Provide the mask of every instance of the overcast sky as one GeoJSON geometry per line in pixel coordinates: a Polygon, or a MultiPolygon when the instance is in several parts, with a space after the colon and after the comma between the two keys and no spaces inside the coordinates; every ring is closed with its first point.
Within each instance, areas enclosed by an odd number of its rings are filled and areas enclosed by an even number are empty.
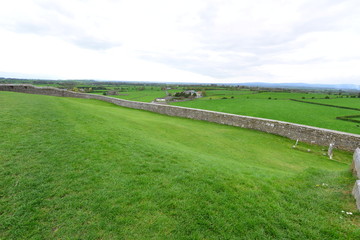
{"type": "Polygon", "coordinates": [[[360,84],[360,0],[354,0],[177,0],[0,0],[0,76],[5,77],[49,78],[56,79],[89,79],[143,81],[188,82],[295,82],[318,83],[347,83],[360,84]]]}

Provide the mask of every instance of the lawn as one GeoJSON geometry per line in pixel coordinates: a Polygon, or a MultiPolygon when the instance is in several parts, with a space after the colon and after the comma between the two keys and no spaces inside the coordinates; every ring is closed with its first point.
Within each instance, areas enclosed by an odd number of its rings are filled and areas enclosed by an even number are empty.
{"type": "Polygon", "coordinates": [[[0,92],[0,239],[360,239],[360,214],[356,211],[355,202],[350,193],[354,180],[349,170],[353,153],[335,150],[333,162],[323,155],[322,147],[301,143],[297,149],[290,148],[294,142],[285,138],[256,131],[200,121],[166,116],[144,111],[124,108],[100,101],[5,92],[0,92]],[[350,216],[342,211],[353,212],[350,216]]]}
{"type": "MultiPolygon", "coordinates": [[[[360,134],[360,126],[356,123],[337,120],[336,117],[350,115],[359,115],[359,111],[330,107],[286,100],[262,99],[242,99],[232,99],[200,100],[171,103],[173,105],[210,110],[249,116],[259,117],[284,121],[308,125],[318,127],[353,133],[360,134]]],[[[326,101],[332,101],[332,99],[326,99],[326,101]]]]}

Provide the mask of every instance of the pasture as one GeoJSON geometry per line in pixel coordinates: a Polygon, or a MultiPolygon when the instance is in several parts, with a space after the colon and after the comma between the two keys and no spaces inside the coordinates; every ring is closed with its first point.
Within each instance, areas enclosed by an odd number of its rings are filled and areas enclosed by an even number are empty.
{"type": "Polygon", "coordinates": [[[360,214],[356,211],[355,202],[350,193],[354,180],[350,172],[352,153],[336,150],[333,161],[323,155],[324,151],[321,147],[300,143],[298,148],[292,149],[293,141],[271,134],[206,122],[165,116],[149,112],[119,107],[108,103],[94,100],[64,98],[7,92],[0,92],[0,223],[0,239],[358,239],[360,235],[360,214]]]}
{"type": "Polygon", "coordinates": [[[360,108],[360,98],[337,98],[333,95],[326,99],[326,94],[311,93],[307,94],[301,93],[283,93],[270,92],[266,93],[262,93],[243,95],[231,95],[235,98],[224,98],[217,95],[209,95],[205,98],[198,99],[193,101],[170,103],[174,105],[223,112],[242,115],[265,118],[308,125],[318,127],[353,133],[360,134],[360,127],[359,123],[349,122],[337,119],[335,117],[351,115],[359,115],[360,111],[324,106],[292,101],[288,99],[296,99],[305,101],[336,105],[348,107],[360,108]]]}

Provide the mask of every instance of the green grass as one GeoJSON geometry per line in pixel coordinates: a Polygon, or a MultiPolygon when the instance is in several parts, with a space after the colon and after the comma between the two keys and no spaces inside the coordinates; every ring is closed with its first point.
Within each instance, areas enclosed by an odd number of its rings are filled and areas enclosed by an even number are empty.
{"type": "Polygon", "coordinates": [[[238,91],[222,90],[209,90],[205,92],[207,96],[198,100],[209,100],[210,98],[214,100],[216,99],[220,99],[224,97],[229,98],[234,97],[232,98],[251,99],[270,99],[268,98],[275,99],[301,99],[324,98],[327,96],[331,98],[332,98],[336,97],[334,95],[330,95],[319,93],[314,93],[280,92],[261,92],[245,90],[238,91]]]}
{"type": "Polygon", "coordinates": [[[173,105],[210,110],[229,113],[272,119],[308,125],[318,127],[331,129],[353,133],[360,134],[360,127],[355,123],[337,120],[336,117],[350,115],[358,115],[359,111],[343,109],[298,102],[287,100],[251,99],[220,99],[214,100],[199,100],[173,103],[173,105]]]}
{"type": "Polygon", "coordinates": [[[360,110],[360,98],[337,98],[333,99],[309,99],[305,101],[308,101],[325,104],[340,106],[346,107],[359,108],[360,110]]]}
{"type": "Polygon", "coordinates": [[[322,147],[300,143],[299,149],[292,149],[293,141],[278,136],[250,130],[200,121],[170,117],[149,112],[123,108],[102,101],[0,92],[0,239],[360,239],[360,214],[356,213],[355,202],[350,193],[354,180],[349,171],[352,153],[335,151],[334,162],[323,156],[322,147]],[[354,212],[352,216],[343,214],[341,210],[354,212]]]}
{"type": "MultiPolygon", "coordinates": [[[[134,101],[145,102],[150,102],[156,99],[157,98],[165,97],[166,95],[165,91],[159,90],[145,90],[141,91],[135,91],[119,92],[119,94],[125,94],[123,95],[112,95],[111,97],[128,100],[134,101]]],[[[168,90],[169,93],[174,93],[181,90],[168,90]]],[[[94,94],[103,94],[104,91],[97,91],[99,92],[95,92],[94,94]]]]}

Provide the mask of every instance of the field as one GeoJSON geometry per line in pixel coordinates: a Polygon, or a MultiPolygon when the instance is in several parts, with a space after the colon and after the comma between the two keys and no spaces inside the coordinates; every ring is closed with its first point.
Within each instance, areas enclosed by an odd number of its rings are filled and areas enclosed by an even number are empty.
{"type": "Polygon", "coordinates": [[[249,89],[245,89],[245,90],[238,91],[224,90],[210,90],[206,91],[207,95],[207,97],[201,99],[201,100],[205,100],[227,98],[253,99],[291,99],[289,98],[298,99],[302,99],[302,98],[306,99],[331,97],[334,98],[334,94],[333,96],[323,93],[309,93],[287,92],[271,92],[267,91],[263,92],[255,91],[250,91],[249,89]]]}
{"type": "Polygon", "coordinates": [[[231,95],[235,97],[230,99],[228,94],[227,99],[223,99],[217,95],[211,95],[194,101],[180,102],[172,103],[173,105],[210,110],[236,114],[250,116],[266,118],[302,124],[353,133],[360,134],[360,127],[359,123],[350,122],[336,119],[335,117],[351,115],[359,115],[360,111],[331,107],[292,101],[288,99],[296,99],[306,101],[316,102],[333,105],[337,105],[347,107],[360,108],[360,98],[337,98],[333,95],[329,97],[331,99],[324,99],[327,95],[323,94],[287,93],[281,93],[269,92],[267,93],[259,93],[244,95],[231,95]]]}
{"type": "MultiPolygon", "coordinates": [[[[5,92],[0,92],[0,239],[360,239],[360,216],[355,207],[355,202],[350,193],[354,180],[349,170],[352,157],[352,153],[335,150],[334,162],[324,156],[321,147],[301,143],[297,149],[290,148],[295,142],[278,136],[250,130],[200,121],[171,117],[144,111],[124,108],[96,100],[75,99],[5,92]]],[[[211,101],[232,101],[228,99],[211,101]]],[[[267,102],[282,102],[273,100],[267,102]]]]}
{"type": "MultiPolygon", "coordinates": [[[[159,89],[157,90],[152,90],[132,91],[123,91],[118,93],[121,95],[111,95],[111,97],[113,97],[128,100],[142,102],[150,102],[157,98],[165,97],[166,96],[166,92],[159,89]]],[[[170,94],[176,92],[181,90],[169,90],[170,94]]],[[[98,91],[94,93],[97,94],[103,94],[104,91],[98,91]]]]}
{"type": "Polygon", "coordinates": [[[325,104],[340,106],[347,107],[355,108],[359,108],[360,110],[360,98],[336,98],[334,99],[309,99],[305,100],[308,101],[325,104]]]}

